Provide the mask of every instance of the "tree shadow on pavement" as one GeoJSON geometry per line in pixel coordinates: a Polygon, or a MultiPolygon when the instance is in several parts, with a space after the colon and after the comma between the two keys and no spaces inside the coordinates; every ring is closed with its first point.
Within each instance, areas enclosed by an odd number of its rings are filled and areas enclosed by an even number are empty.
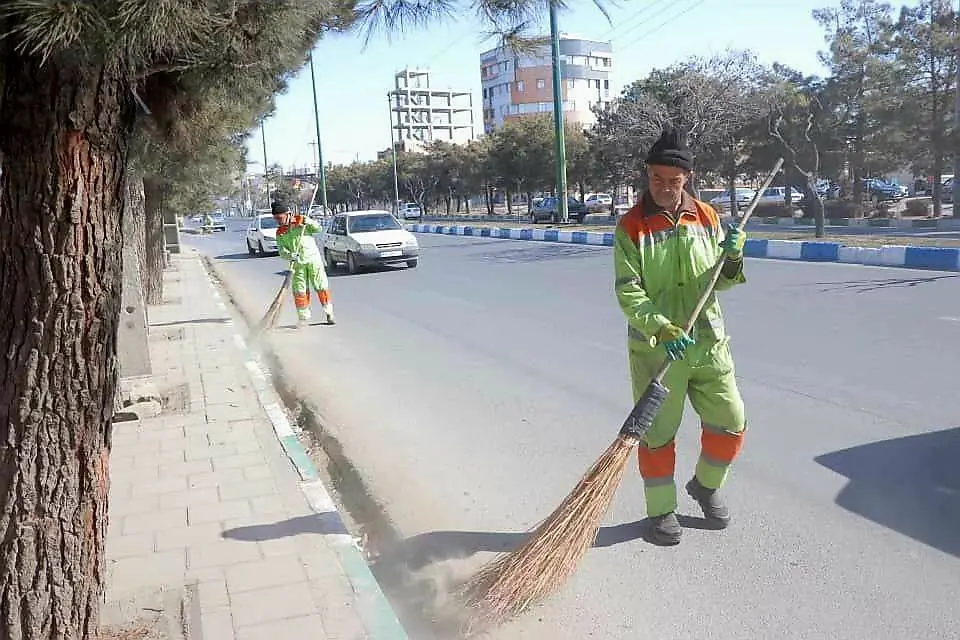
{"type": "Polygon", "coordinates": [[[836,504],[865,518],[925,544],[955,556],[960,556],[960,426],[949,429],[871,443],[826,454],[815,458],[818,463],[850,479],[836,498],[836,504]]]}
{"type": "Polygon", "coordinates": [[[235,253],[219,255],[214,257],[214,260],[226,261],[237,260],[248,260],[257,259],[257,256],[250,256],[246,251],[241,253],[235,253]]]}
{"type": "Polygon", "coordinates": [[[941,275],[924,277],[857,280],[833,282],[818,282],[813,285],[825,287],[819,290],[825,292],[844,290],[851,290],[857,293],[865,293],[873,291],[894,288],[913,287],[934,282],[945,279],[960,278],[960,274],[955,275],[941,275]]]}
{"type": "Polygon", "coordinates": [[[507,249],[495,252],[474,254],[473,258],[482,262],[527,263],[574,258],[584,258],[597,257],[604,247],[589,245],[572,245],[548,243],[528,247],[507,249]]]}
{"type": "Polygon", "coordinates": [[[195,319],[166,322],[150,323],[150,328],[159,327],[163,327],[198,324],[225,324],[231,321],[229,318],[197,318],[195,319]]]}

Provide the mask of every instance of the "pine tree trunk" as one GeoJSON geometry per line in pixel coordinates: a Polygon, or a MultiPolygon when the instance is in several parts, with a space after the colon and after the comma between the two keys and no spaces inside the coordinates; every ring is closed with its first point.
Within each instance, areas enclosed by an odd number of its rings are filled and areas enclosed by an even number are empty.
{"type": "Polygon", "coordinates": [[[121,219],[124,199],[123,178],[133,117],[127,84],[103,69],[79,70],[62,59],[52,58],[43,66],[9,53],[0,112],[0,151],[5,158],[0,186],[0,296],[5,308],[0,321],[0,509],[0,637],[21,640],[71,640],[96,637],[104,579],[104,541],[108,520],[110,429],[118,372],[116,344],[121,295],[121,219]]]}
{"type": "Polygon", "coordinates": [[[146,267],[143,280],[144,286],[145,300],[148,305],[157,305],[162,303],[163,295],[163,273],[165,264],[162,210],[163,204],[163,185],[161,180],[155,176],[145,176],[143,180],[145,219],[145,247],[146,267]]]}
{"type": "Polygon", "coordinates": [[[130,215],[132,222],[130,226],[133,236],[125,240],[133,244],[137,258],[138,270],[141,282],[144,280],[147,268],[146,245],[146,224],[144,183],[141,175],[133,169],[128,169],[126,181],[126,195],[124,215],[130,215]]]}

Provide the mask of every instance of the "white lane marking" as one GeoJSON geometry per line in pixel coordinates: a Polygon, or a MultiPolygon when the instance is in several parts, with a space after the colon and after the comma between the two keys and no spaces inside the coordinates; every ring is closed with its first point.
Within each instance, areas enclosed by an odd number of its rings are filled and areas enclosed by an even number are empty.
{"type": "Polygon", "coordinates": [[[936,318],[939,320],[951,322],[956,322],[960,323],[960,317],[941,316],[941,317],[936,318]]]}

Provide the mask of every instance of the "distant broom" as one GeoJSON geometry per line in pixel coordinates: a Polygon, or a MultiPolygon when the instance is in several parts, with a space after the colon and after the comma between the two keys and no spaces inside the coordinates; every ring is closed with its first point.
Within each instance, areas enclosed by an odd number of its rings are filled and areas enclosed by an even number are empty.
{"type": "MultiPolygon", "coordinates": [[[[276,325],[282,306],[283,297],[290,287],[293,273],[293,261],[291,260],[283,281],[277,293],[263,316],[257,326],[257,333],[272,330],[276,325]]],[[[308,212],[312,208],[320,184],[316,184],[314,188],[310,203],[308,207],[308,212]]],[[[301,227],[300,234],[301,239],[304,232],[305,227],[301,227]]]]}
{"type": "MultiPolygon", "coordinates": [[[[530,605],[557,590],[572,573],[587,550],[594,542],[601,523],[614,497],[631,454],[653,422],[669,391],[661,382],[670,364],[669,359],[664,362],[624,422],[616,439],[594,464],[556,510],[536,528],[528,539],[518,550],[504,555],[485,566],[463,586],[461,592],[470,611],[466,621],[466,630],[469,634],[474,628],[504,622],[526,610],[530,605]]],[[[710,296],[719,277],[724,261],[722,256],[712,271],[710,280],[684,330],[689,333],[710,296]]],[[[784,160],[780,158],[737,225],[742,230],[753,213],[761,195],[768,187],[782,166],[784,160]]]]}

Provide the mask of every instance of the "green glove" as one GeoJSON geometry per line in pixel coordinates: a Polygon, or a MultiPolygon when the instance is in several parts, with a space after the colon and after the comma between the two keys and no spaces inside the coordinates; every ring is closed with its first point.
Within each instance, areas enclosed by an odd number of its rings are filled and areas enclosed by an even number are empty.
{"type": "Polygon", "coordinates": [[[742,257],[746,239],[746,232],[739,229],[736,225],[730,224],[727,228],[727,232],[723,240],[719,245],[727,257],[733,259],[738,259],[742,257]]]}
{"type": "Polygon", "coordinates": [[[671,360],[678,360],[683,358],[685,349],[696,343],[682,328],[672,324],[668,324],[661,329],[658,333],[658,340],[663,343],[668,355],[671,360]]]}

